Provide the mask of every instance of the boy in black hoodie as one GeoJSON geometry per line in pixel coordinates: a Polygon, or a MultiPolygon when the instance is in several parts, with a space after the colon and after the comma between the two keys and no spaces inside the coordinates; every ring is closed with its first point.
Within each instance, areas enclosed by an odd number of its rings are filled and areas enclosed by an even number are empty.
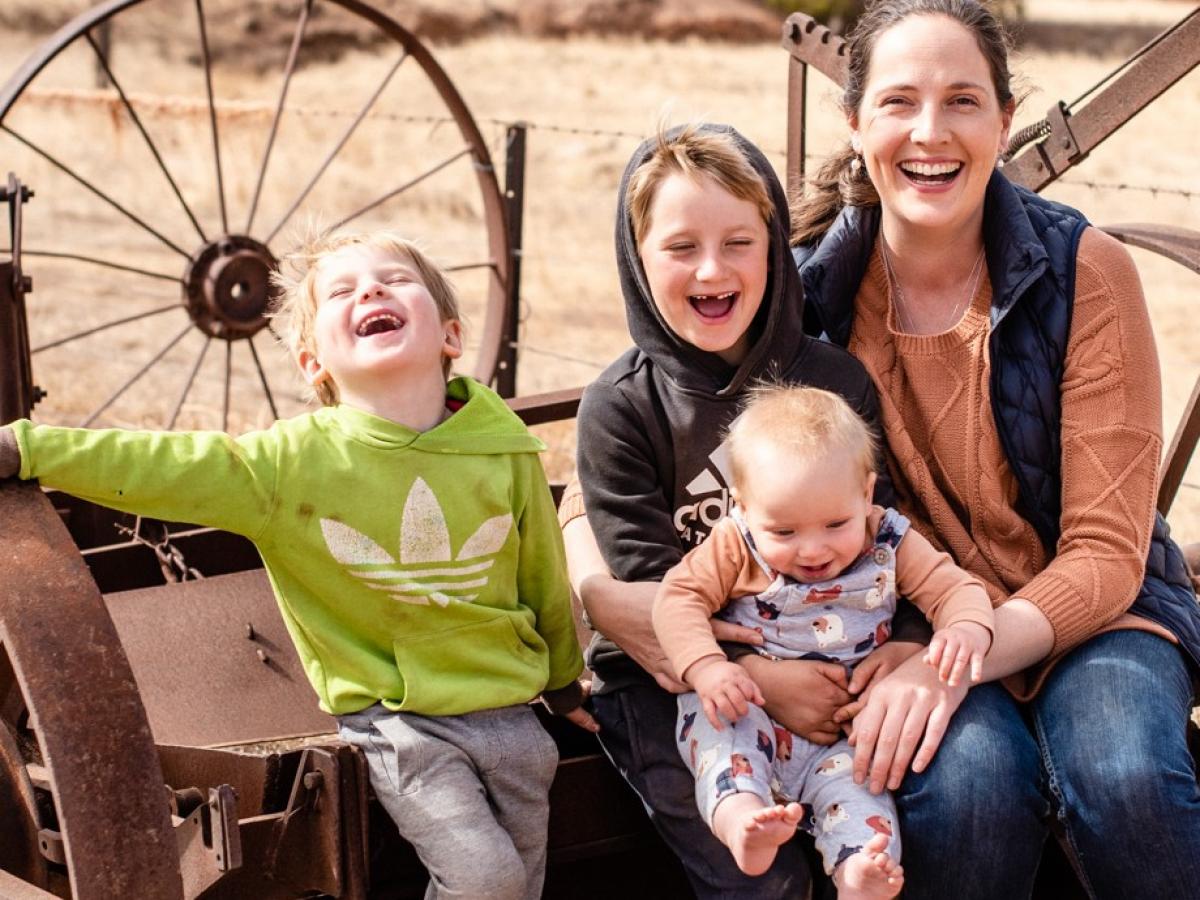
{"type": "MultiPolygon", "coordinates": [[[[789,248],[789,213],[785,194],[764,154],[729,126],[701,125],[673,129],[638,146],[621,181],[616,228],[617,261],[630,331],[636,345],[612,364],[584,393],[578,417],[578,470],[583,495],[567,493],[560,517],[568,524],[585,510],[595,542],[581,521],[565,529],[572,580],[598,633],[586,656],[594,673],[593,702],[605,750],[651,811],[654,824],[683,863],[698,897],[804,896],[809,871],[795,842],[782,849],[770,871],[756,878],[742,874],[696,812],[694,782],[677,751],[673,731],[676,714],[674,691],[685,690],[665,664],[650,627],[650,609],[658,582],[730,509],[725,457],[719,438],[756,380],[804,384],[836,392],[877,429],[877,399],[862,364],[844,350],[804,335],[799,281],[789,248]]],[[[803,705],[808,698],[775,694],[763,666],[809,666],[804,684],[823,687],[824,704],[845,702],[918,648],[901,648],[893,637],[873,665],[864,660],[848,684],[844,669],[824,663],[776,663],[751,653],[741,658],[766,695],[768,710],[787,721],[777,704],[803,705]]],[[[896,621],[903,641],[928,640],[926,623],[911,609],[896,621]]],[[[792,728],[816,741],[829,744],[837,733],[826,717],[792,728]]],[[[727,640],[762,641],[751,630],[717,623],[714,633],[727,640]]],[[[876,502],[890,503],[891,483],[881,470],[876,502]]]]}

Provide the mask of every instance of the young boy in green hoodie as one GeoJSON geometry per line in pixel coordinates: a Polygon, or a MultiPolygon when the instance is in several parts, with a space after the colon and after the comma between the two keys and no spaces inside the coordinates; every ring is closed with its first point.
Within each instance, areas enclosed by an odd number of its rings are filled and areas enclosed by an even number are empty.
{"type": "Polygon", "coordinates": [[[537,722],[527,702],[541,694],[553,710],[594,731],[577,678],[582,668],[555,510],[537,454],[544,446],[491,390],[465,377],[447,381],[451,361],[462,354],[462,332],[454,290],[442,272],[412,243],[383,232],[319,239],[292,259],[295,272],[278,278],[289,345],[323,408],[234,439],[223,432],[142,432],[56,428],[21,421],[0,430],[0,478],[18,475],[122,511],[217,527],[249,537],[260,551],[287,627],[323,710],[338,717],[340,736],[366,754],[373,790],[431,874],[429,896],[537,898],[541,892],[545,864],[549,789],[557,763],[556,745],[537,722]]]}

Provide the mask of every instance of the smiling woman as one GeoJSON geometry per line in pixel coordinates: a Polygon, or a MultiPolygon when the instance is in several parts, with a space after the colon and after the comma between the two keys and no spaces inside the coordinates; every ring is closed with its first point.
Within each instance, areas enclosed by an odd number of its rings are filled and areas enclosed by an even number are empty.
{"type": "Polygon", "coordinates": [[[842,101],[850,132],[849,146],[823,168],[798,209],[795,253],[805,291],[807,327],[846,347],[864,363],[879,391],[888,462],[903,512],[917,529],[983,582],[995,608],[996,635],[983,672],[989,682],[965,691],[934,684],[915,656],[877,684],[854,720],[856,775],[896,790],[909,897],[1013,898],[1029,896],[1052,814],[1090,897],[1190,897],[1200,879],[1200,795],[1183,728],[1193,700],[1189,677],[1200,657],[1194,641],[1200,614],[1178,550],[1154,509],[1161,441],[1159,373],[1141,285],[1127,252],[1074,210],[1011,185],[996,165],[1014,108],[1003,35],[987,7],[973,0],[882,0],[871,7],[849,39],[848,79],[842,101]]]}

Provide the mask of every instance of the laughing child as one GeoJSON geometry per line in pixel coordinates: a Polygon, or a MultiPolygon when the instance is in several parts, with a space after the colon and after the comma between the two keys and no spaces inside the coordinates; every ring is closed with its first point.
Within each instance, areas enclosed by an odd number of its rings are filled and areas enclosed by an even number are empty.
{"type": "Polygon", "coordinates": [[[447,381],[451,361],[463,353],[456,294],[443,273],[412,243],[386,233],[319,238],[291,260],[295,272],[278,280],[290,348],[323,408],[234,439],[223,432],[172,433],[52,428],[22,421],[0,430],[0,477],[30,478],[114,509],[222,528],[251,538],[262,555],[279,607],[322,709],[338,717],[340,737],[364,750],[374,792],[430,872],[429,897],[537,899],[544,878],[549,788],[558,762],[555,744],[538,723],[527,702],[541,694],[553,710],[594,731],[596,726],[582,706],[581,662],[553,503],[537,455],[543,446],[493,392],[466,377],[447,381]]]}
{"type": "MultiPolygon", "coordinates": [[[[650,612],[657,584],[688,550],[702,543],[730,507],[725,430],[738,413],[750,384],[762,379],[821,387],[841,395],[870,423],[878,419],[874,389],[862,365],[844,350],[805,336],[799,279],[789,247],[790,220],[786,196],[770,163],[759,149],[729,126],[705,124],[673,128],[642,143],[631,156],[621,183],[616,221],[617,264],[630,333],[636,346],[615,360],[585,392],[578,416],[578,469],[582,492],[567,493],[562,508],[572,579],[598,635],[587,652],[595,676],[593,706],[606,752],[653,813],[652,821],[683,865],[695,894],[700,898],[803,895],[807,886],[805,859],[795,842],[782,849],[769,871],[754,877],[742,872],[696,810],[694,780],[675,747],[676,681],[653,634],[650,612]]],[[[893,639],[849,678],[840,664],[773,663],[743,647],[741,662],[762,685],[770,708],[813,720],[811,699],[789,688],[797,680],[824,685],[836,705],[849,702],[848,688],[862,691],[890,655],[915,652],[928,633],[924,619],[911,608],[899,614],[893,639]]],[[[724,637],[753,642],[754,632],[743,628],[724,637]]],[[[881,472],[882,498],[890,503],[890,488],[881,472]]]]}

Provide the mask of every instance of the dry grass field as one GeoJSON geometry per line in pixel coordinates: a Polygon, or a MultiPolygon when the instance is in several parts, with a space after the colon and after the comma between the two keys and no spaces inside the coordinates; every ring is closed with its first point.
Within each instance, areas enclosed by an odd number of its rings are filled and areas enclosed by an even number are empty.
{"type": "MultiPolygon", "coordinates": [[[[431,48],[470,107],[497,161],[502,158],[505,122],[529,122],[520,390],[527,393],[583,384],[628,344],[612,259],[611,232],[617,178],[632,147],[662,119],[731,121],[767,150],[782,172],[786,117],[786,55],[775,43],[739,44],[692,40],[674,43],[591,37],[548,41],[506,33],[431,48]]],[[[179,249],[132,222],[12,137],[0,132],[0,166],[15,171],[38,192],[27,208],[25,247],[118,261],[169,277],[156,278],[42,256],[26,259],[36,287],[28,302],[35,347],[131,315],[178,303],[180,272],[201,241],[110,87],[97,87],[95,59],[81,40],[43,69],[3,121],[141,218],[179,249]]],[[[119,15],[113,35],[112,67],[207,235],[220,231],[220,211],[193,4],[156,0],[119,15]]],[[[1191,154],[1199,139],[1200,72],[1192,72],[1047,194],[1081,208],[1098,224],[1143,221],[1198,226],[1200,182],[1191,154]]],[[[34,374],[50,395],[35,413],[46,421],[79,422],[177,336],[183,335],[96,423],[157,426],[167,421],[204,343],[178,308],[37,354],[34,374]]],[[[270,246],[282,254],[306,218],[334,221],[457,153],[463,142],[429,80],[410,59],[386,85],[372,111],[270,246]]],[[[399,56],[399,47],[384,40],[334,53],[324,40],[312,48],[292,81],[251,235],[261,238],[273,227],[399,56]]],[[[243,231],[280,86],[282,50],[265,39],[261,54],[241,31],[235,49],[220,46],[221,23],[247,5],[225,2],[211,5],[214,76],[228,221],[233,232],[243,231]]],[[[417,235],[448,264],[477,262],[487,257],[472,166],[461,159],[356,222],[363,227],[386,224],[417,235]]],[[[1163,362],[1166,430],[1171,431],[1200,368],[1200,345],[1194,325],[1200,279],[1176,265],[1137,251],[1163,362]]],[[[1030,91],[1016,124],[1032,122],[1059,99],[1073,101],[1121,61],[1122,55],[1032,50],[1016,61],[1030,91]]],[[[1070,22],[1084,10],[1093,23],[1166,26],[1195,5],[1171,0],[1026,0],[1031,20],[1070,22]]],[[[183,407],[180,425],[219,428],[225,355],[214,345],[183,407]]],[[[260,426],[271,418],[252,361],[242,345],[231,355],[234,429],[260,426]]],[[[283,415],[303,408],[302,392],[287,360],[264,336],[256,342],[283,415]]],[[[810,152],[829,150],[843,133],[831,87],[822,82],[810,101],[810,152]]],[[[12,4],[0,40],[0,75],[7,77],[47,34],[20,29],[12,4]]],[[[1184,488],[1171,519],[1180,536],[1200,540],[1200,488],[1184,488]]],[[[560,478],[571,466],[573,430],[566,424],[543,429],[554,448],[547,465],[560,478]]],[[[467,271],[456,279],[468,300],[474,334],[480,333],[486,271],[467,271]]],[[[1187,480],[1200,486],[1200,461],[1187,480]]]]}

